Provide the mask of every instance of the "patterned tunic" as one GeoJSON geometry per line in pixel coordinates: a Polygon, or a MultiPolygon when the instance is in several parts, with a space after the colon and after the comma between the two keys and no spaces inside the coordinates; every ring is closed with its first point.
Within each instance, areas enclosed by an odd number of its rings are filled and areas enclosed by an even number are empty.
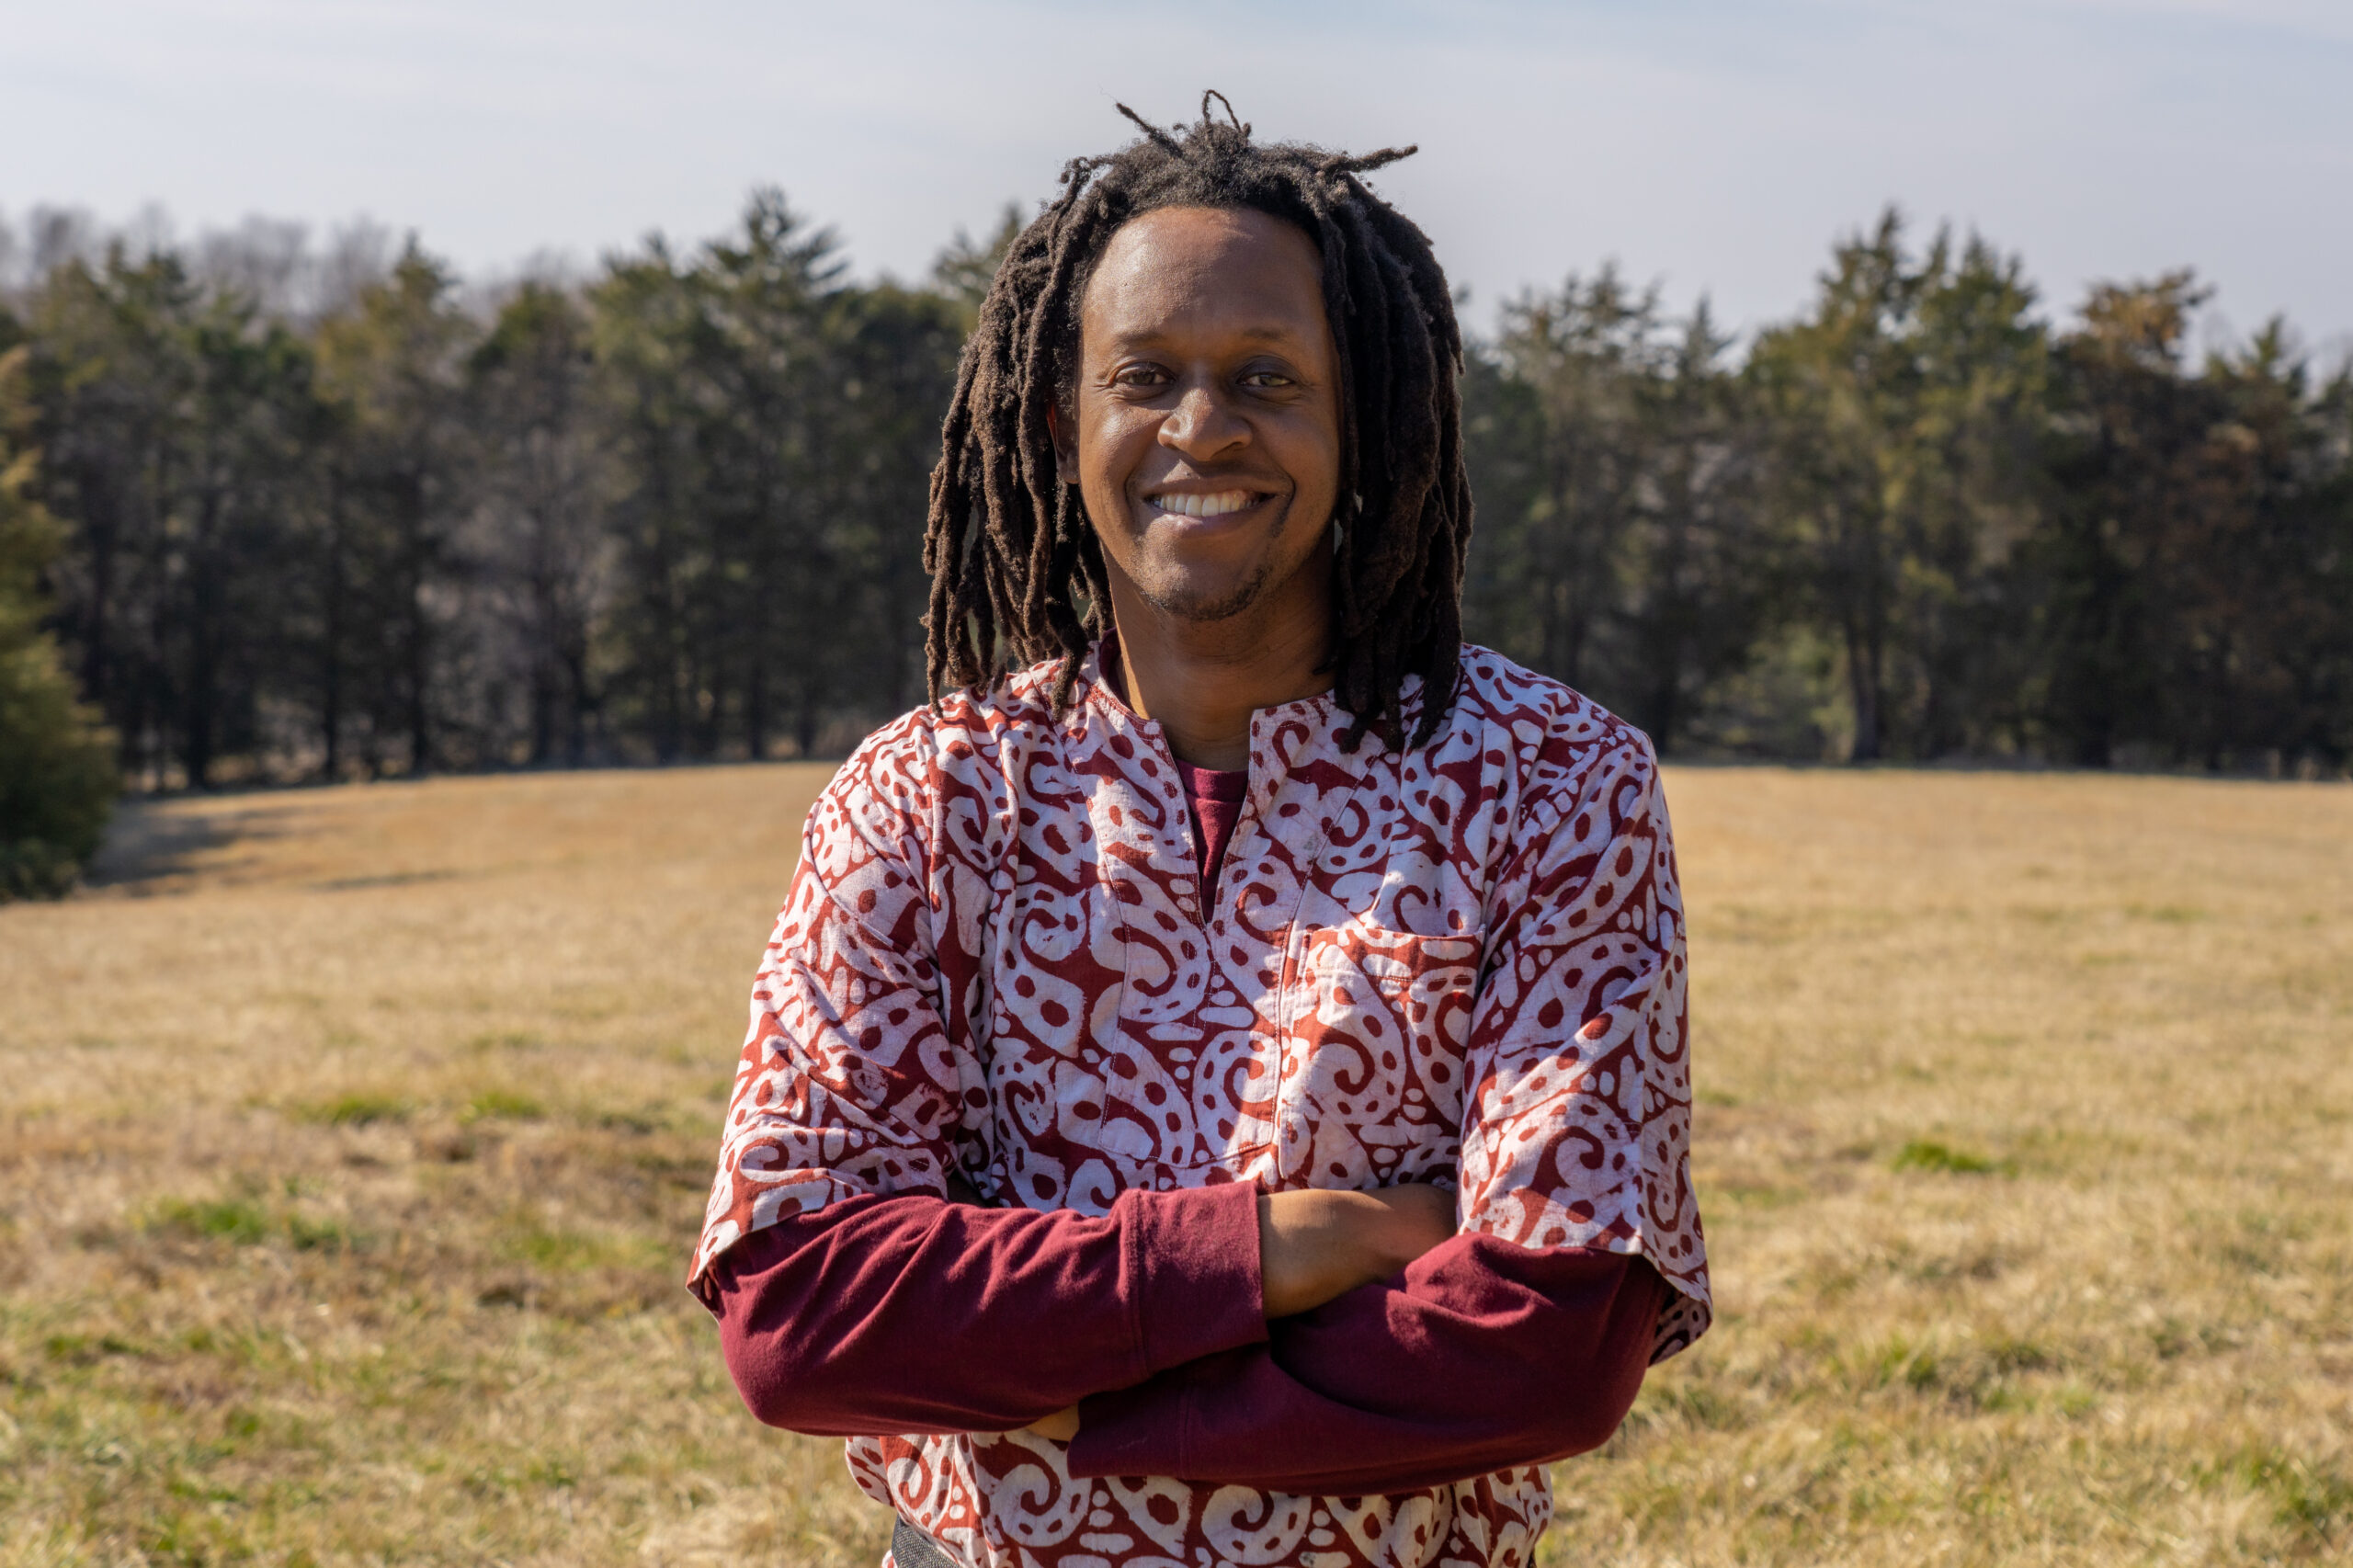
{"type": "MultiPolygon", "coordinates": [[[[1245,1181],[1266,1191],[1431,1181],[1457,1187],[1460,1229],[1526,1248],[1597,1247],[1643,1257],[1670,1288],[1652,1340],[1654,1361],[1686,1346],[1709,1323],[1708,1266],[1686,1165],[1689,1113],[1683,915],[1654,757],[1644,736],[1563,686],[1468,646],[1458,696],[1438,735],[1399,756],[1372,738],[1346,750],[1348,717],[1327,695],[1258,711],[1251,722],[1249,792],[1227,848],[1216,905],[1203,908],[1180,774],[1158,726],[1130,712],[1090,657],[1064,714],[1050,712],[1051,665],[896,721],[861,746],[813,809],[794,883],[758,975],[694,1280],[744,1235],[862,1194],[943,1194],[951,1169],[996,1204],[1104,1215],[1120,1196],[1245,1181]]],[[[973,1565],[1050,1568],[1527,1563],[1552,1509],[1544,1471],[1533,1464],[1398,1496],[1304,1497],[1155,1477],[1074,1476],[1067,1447],[1028,1432],[852,1438],[848,1461],[860,1486],[973,1565]]]]}

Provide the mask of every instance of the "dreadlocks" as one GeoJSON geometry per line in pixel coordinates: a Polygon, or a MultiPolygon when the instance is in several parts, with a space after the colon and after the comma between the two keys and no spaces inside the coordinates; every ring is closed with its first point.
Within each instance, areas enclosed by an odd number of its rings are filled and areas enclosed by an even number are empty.
{"type": "Polygon", "coordinates": [[[1080,302],[1093,267],[1121,224],[1170,206],[1256,210],[1294,223],[1317,244],[1341,390],[1340,542],[1335,557],[1335,642],[1329,654],[1337,701],[1351,714],[1350,749],[1372,728],[1393,748],[1404,745],[1401,687],[1409,674],[1425,682],[1414,744],[1427,742],[1449,709],[1460,652],[1460,579],[1472,514],[1460,435],[1461,336],[1444,276],[1423,233],[1365,187],[1360,176],[1415,152],[1411,146],[1352,157],[1296,143],[1256,144],[1222,94],[1205,94],[1199,124],[1164,131],[1119,105],[1144,136],[1114,154],[1072,160],[1061,177],[1062,193],[1012,242],[964,350],[931,484],[924,562],[933,579],[926,648],[932,700],[952,688],[994,684],[1009,666],[1060,656],[1052,706],[1064,709],[1089,643],[1109,631],[1110,598],[1103,557],[1075,485],[1059,483],[1046,409],[1076,384],[1080,302]],[[1225,103],[1225,122],[1211,119],[1211,100],[1225,103]]]}

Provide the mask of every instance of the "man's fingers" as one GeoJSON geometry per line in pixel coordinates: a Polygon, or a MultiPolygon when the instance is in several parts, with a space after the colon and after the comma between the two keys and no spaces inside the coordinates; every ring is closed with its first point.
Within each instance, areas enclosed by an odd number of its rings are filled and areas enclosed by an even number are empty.
{"type": "Polygon", "coordinates": [[[1074,1404],[1031,1424],[1028,1430],[1053,1440],[1066,1442],[1074,1439],[1080,1428],[1080,1408],[1074,1404]]]}

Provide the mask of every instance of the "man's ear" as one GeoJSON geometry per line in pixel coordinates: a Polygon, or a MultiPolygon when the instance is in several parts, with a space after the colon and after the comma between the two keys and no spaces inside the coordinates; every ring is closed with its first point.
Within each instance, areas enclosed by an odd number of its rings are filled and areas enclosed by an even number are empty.
{"type": "Polygon", "coordinates": [[[1065,422],[1058,402],[1050,402],[1046,414],[1049,434],[1055,449],[1058,479],[1064,483],[1078,483],[1078,466],[1075,441],[1065,422]]]}

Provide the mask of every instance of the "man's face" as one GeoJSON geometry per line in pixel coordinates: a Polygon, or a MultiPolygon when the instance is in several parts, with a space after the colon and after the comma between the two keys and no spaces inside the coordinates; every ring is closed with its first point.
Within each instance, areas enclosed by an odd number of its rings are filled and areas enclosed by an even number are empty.
{"type": "Polygon", "coordinates": [[[1112,237],[1081,302],[1081,361],[1074,408],[1053,421],[1063,479],[1076,478],[1112,574],[1165,614],[1199,621],[1222,620],[1289,594],[1329,595],[1326,545],[1338,487],[1339,417],[1335,356],[1314,244],[1292,224],[1254,210],[1161,209],[1128,222],[1112,237]]]}

